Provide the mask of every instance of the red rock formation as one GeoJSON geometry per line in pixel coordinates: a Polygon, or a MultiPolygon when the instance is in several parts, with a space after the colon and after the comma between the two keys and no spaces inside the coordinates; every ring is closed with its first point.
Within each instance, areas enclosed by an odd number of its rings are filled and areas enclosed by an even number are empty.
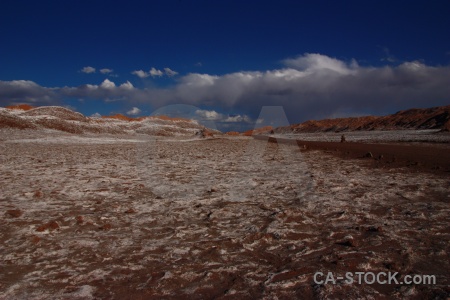
{"type": "Polygon", "coordinates": [[[330,131],[335,132],[361,130],[390,130],[413,129],[445,129],[448,125],[447,124],[450,120],[450,105],[448,106],[436,107],[424,109],[412,109],[401,111],[391,115],[385,116],[371,116],[357,117],[317,120],[312,120],[289,126],[276,128],[274,131],[277,133],[306,132],[325,132],[330,131]]]}
{"type": "Polygon", "coordinates": [[[274,129],[273,128],[272,126],[265,126],[263,127],[251,130],[246,131],[242,134],[245,136],[250,136],[259,134],[263,134],[272,133],[270,132],[274,129]]]}
{"type": "Polygon", "coordinates": [[[25,120],[16,115],[0,114],[0,128],[8,128],[29,129],[36,129],[37,127],[35,124],[28,120],[25,120]]]}
{"type": "Polygon", "coordinates": [[[213,133],[213,131],[206,128],[203,130],[203,133],[204,137],[213,137],[215,133],[214,131],[213,133]]]}
{"type": "Polygon", "coordinates": [[[19,104],[15,105],[10,105],[5,107],[5,108],[17,110],[23,110],[25,111],[33,109],[34,107],[28,104],[19,104]]]}
{"type": "Polygon", "coordinates": [[[450,120],[448,120],[444,125],[443,129],[441,130],[444,131],[448,131],[446,132],[450,131],[450,120]]]}
{"type": "Polygon", "coordinates": [[[134,118],[128,117],[124,115],[120,114],[114,114],[116,115],[108,116],[102,116],[102,118],[116,119],[126,121],[140,121],[144,119],[144,117],[134,118]]]}
{"type": "Polygon", "coordinates": [[[171,117],[163,115],[159,115],[157,116],[152,116],[149,118],[162,119],[160,120],[173,121],[180,121],[191,122],[191,120],[189,119],[173,117],[171,117]]]}
{"type": "MultiPolygon", "coordinates": [[[[55,106],[45,106],[14,112],[7,109],[0,109],[0,128],[35,129],[41,129],[45,128],[68,132],[73,134],[92,133],[98,133],[121,134],[132,132],[157,136],[192,135],[198,130],[204,128],[197,121],[193,120],[163,116],[159,116],[132,118],[121,114],[99,118],[90,118],[66,108],[55,106]],[[111,119],[116,120],[112,122],[111,119]]],[[[209,128],[205,133],[207,137],[222,133],[209,128]]],[[[20,109],[16,107],[13,109],[20,109]]]]}
{"type": "Polygon", "coordinates": [[[102,118],[106,118],[115,119],[126,121],[141,121],[145,119],[145,118],[162,120],[167,121],[178,121],[191,122],[191,120],[183,118],[170,117],[163,115],[154,116],[146,117],[140,117],[134,118],[126,116],[122,114],[114,114],[116,115],[106,116],[102,116],[102,118]]]}
{"type": "Polygon", "coordinates": [[[233,131],[228,131],[230,132],[226,132],[225,134],[231,136],[238,136],[241,134],[239,132],[233,131]]]}
{"type": "Polygon", "coordinates": [[[87,118],[82,114],[63,107],[55,106],[44,106],[40,107],[34,108],[23,113],[20,115],[27,116],[50,116],[64,120],[78,121],[83,122],[87,122],[87,118]]]}

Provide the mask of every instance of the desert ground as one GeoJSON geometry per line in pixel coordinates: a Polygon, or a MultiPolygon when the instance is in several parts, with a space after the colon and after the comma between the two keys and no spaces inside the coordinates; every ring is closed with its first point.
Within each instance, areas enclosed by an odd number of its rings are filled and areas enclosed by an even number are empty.
{"type": "MultiPolygon", "coordinates": [[[[142,135],[72,134],[51,130],[33,130],[1,129],[0,134],[0,299],[326,299],[447,299],[450,294],[450,187],[449,172],[414,169],[410,166],[373,165],[374,158],[344,158],[322,150],[304,149],[295,143],[279,144],[246,137],[150,137],[142,135]],[[316,272],[332,272],[337,275],[358,272],[399,272],[399,278],[409,274],[436,275],[435,285],[405,284],[346,284],[342,279],[333,284],[315,284],[312,278],[316,272]]],[[[448,144],[430,144],[426,147],[448,147],[448,144]]]]}

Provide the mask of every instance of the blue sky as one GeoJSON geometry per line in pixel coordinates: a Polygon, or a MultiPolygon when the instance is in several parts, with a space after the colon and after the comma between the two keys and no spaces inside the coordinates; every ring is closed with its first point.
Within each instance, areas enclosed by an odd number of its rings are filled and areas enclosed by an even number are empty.
{"type": "Polygon", "coordinates": [[[169,105],[184,104],[193,106],[199,119],[212,121],[222,130],[252,128],[263,106],[283,106],[290,123],[330,117],[386,114],[412,107],[427,107],[450,104],[450,2],[446,1],[193,1],[177,0],[155,1],[16,1],[3,1],[0,5],[0,106],[18,103],[67,106],[86,115],[120,113],[138,116],[151,114],[169,105]]]}

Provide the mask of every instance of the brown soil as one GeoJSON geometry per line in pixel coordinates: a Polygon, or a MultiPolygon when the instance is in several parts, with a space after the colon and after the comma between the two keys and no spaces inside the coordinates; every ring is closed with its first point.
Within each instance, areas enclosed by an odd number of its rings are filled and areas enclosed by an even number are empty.
{"type": "MultiPolygon", "coordinates": [[[[413,171],[425,171],[443,173],[450,173],[450,147],[445,145],[421,144],[402,144],[343,142],[330,142],[308,141],[296,140],[296,142],[302,150],[322,150],[330,154],[336,155],[343,158],[364,159],[369,160],[372,166],[382,168],[406,167],[413,171]]],[[[292,139],[286,139],[261,136],[255,136],[253,138],[267,140],[270,142],[293,143],[292,139]]]]}
{"type": "MultiPolygon", "coordinates": [[[[161,139],[154,143],[76,144],[70,143],[0,142],[2,190],[0,197],[0,299],[446,299],[449,295],[449,179],[448,174],[423,172],[404,173],[396,169],[367,168],[375,159],[342,159],[316,151],[299,151],[299,147],[244,138],[228,137],[179,142],[161,139]],[[372,284],[314,284],[313,277],[317,271],[342,275],[346,272],[398,272],[402,276],[409,274],[436,275],[436,285],[372,284]]],[[[344,144],[335,147],[347,147],[357,157],[370,150],[375,158],[378,149],[344,144]]],[[[307,147],[314,149],[322,144],[309,143],[307,147]]],[[[329,144],[327,152],[335,153],[329,144]]]]}

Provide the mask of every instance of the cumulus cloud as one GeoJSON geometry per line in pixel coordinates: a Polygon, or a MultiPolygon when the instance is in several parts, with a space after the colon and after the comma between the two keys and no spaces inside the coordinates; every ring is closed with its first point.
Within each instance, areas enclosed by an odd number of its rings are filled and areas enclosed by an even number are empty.
{"type": "Polygon", "coordinates": [[[81,72],[89,74],[90,73],[95,73],[96,71],[96,69],[95,68],[90,66],[85,66],[87,67],[84,67],[80,70],[81,72]]]}
{"type": "Polygon", "coordinates": [[[251,123],[252,121],[250,117],[245,115],[239,115],[240,114],[236,115],[228,116],[223,120],[223,122],[228,123],[242,122],[247,123],[251,123]]]}
{"type": "Polygon", "coordinates": [[[375,114],[384,114],[411,107],[426,107],[450,104],[450,86],[445,78],[450,78],[450,66],[438,67],[429,66],[417,61],[405,62],[396,66],[370,67],[360,66],[355,60],[345,61],[319,54],[306,54],[295,58],[284,60],[284,68],[264,71],[239,72],[216,76],[205,74],[189,74],[181,78],[173,92],[177,98],[194,105],[203,104],[215,104],[249,114],[254,118],[259,108],[264,105],[283,105],[291,122],[299,122],[308,119],[326,118],[338,112],[348,115],[375,114]]]}
{"type": "Polygon", "coordinates": [[[178,75],[178,72],[175,71],[169,68],[164,68],[164,71],[152,67],[148,72],[146,72],[142,70],[136,70],[131,72],[131,74],[135,75],[141,78],[146,78],[150,76],[155,77],[161,77],[164,75],[171,77],[178,75]]]}
{"type": "Polygon", "coordinates": [[[150,71],[149,70],[149,74],[153,77],[161,77],[164,73],[160,70],[158,70],[153,67],[152,67],[150,71]]]}
{"type": "Polygon", "coordinates": [[[128,90],[131,90],[135,87],[128,81],[120,85],[120,88],[128,90]]]}
{"type": "Polygon", "coordinates": [[[174,71],[169,68],[164,68],[164,72],[167,76],[172,77],[177,75],[179,73],[175,71],[174,71]]]}
{"type": "Polygon", "coordinates": [[[138,107],[134,107],[126,113],[129,115],[137,115],[141,113],[141,111],[138,107]]]}
{"type": "Polygon", "coordinates": [[[100,73],[104,74],[108,74],[113,72],[113,70],[112,69],[104,68],[102,69],[100,69],[100,73]]]}
{"type": "Polygon", "coordinates": [[[253,121],[252,120],[249,116],[245,115],[227,115],[219,113],[214,110],[205,110],[199,109],[195,111],[195,113],[199,120],[210,121],[218,122],[231,123],[250,123],[253,121]]]}
{"type": "Polygon", "coordinates": [[[352,60],[351,64],[348,64],[340,60],[333,58],[320,54],[306,54],[293,59],[287,59],[283,61],[286,66],[299,71],[308,72],[309,74],[317,72],[335,72],[339,74],[345,75],[350,74],[352,70],[356,69],[358,66],[356,61],[352,60]]]}
{"type": "Polygon", "coordinates": [[[151,75],[146,72],[142,70],[134,70],[136,71],[132,71],[131,74],[135,75],[141,78],[145,78],[151,75]]]}
{"type": "Polygon", "coordinates": [[[234,115],[218,113],[217,111],[213,110],[197,109],[193,118],[197,120],[202,124],[208,127],[212,128],[216,128],[223,131],[244,131],[254,127],[254,122],[250,116],[238,114],[234,115]]]}
{"type": "Polygon", "coordinates": [[[220,119],[224,117],[223,116],[215,111],[214,110],[208,111],[210,110],[198,110],[194,113],[202,119],[211,121],[215,121],[220,119]]]}
{"type": "Polygon", "coordinates": [[[101,83],[100,87],[106,89],[114,89],[116,87],[115,83],[107,79],[106,79],[101,83]]]}
{"type": "Polygon", "coordinates": [[[56,89],[43,87],[32,81],[26,80],[14,80],[12,81],[0,81],[0,106],[5,106],[15,102],[20,103],[32,103],[36,105],[47,105],[59,102],[59,94],[58,96],[56,89]]]}
{"type": "Polygon", "coordinates": [[[145,93],[141,89],[141,91],[138,90],[128,81],[117,86],[114,82],[106,78],[100,85],[87,84],[75,87],[66,87],[58,88],[56,91],[61,98],[95,99],[98,99],[106,101],[126,101],[135,102],[139,99],[143,99],[145,93]],[[139,96],[140,93],[143,96],[139,96]]]}
{"type": "Polygon", "coordinates": [[[89,117],[96,118],[101,118],[102,117],[101,114],[100,114],[97,112],[93,114],[89,117]]]}
{"type": "MultiPolygon", "coordinates": [[[[49,88],[40,86],[32,81],[0,81],[0,98],[3,102],[24,99],[28,101],[45,101],[52,102],[66,98],[93,99],[124,101],[131,105],[141,107],[145,105],[156,108],[171,104],[188,104],[204,108],[209,106],[213,109],[198,112],[197,117],[225,124],[231,124],[236,121],[246,122],[256,120],[262,106],[283,106],[289,121],[295,123],[311,119],[317,119],[340,115],[385,114],[412,107],[429,107],[450,104],[450,86],[447,81],[450,76],[450,66],[431,66],[419,61],[412,61],[378,67],[360,65],[354,60],[346,61],[320,54],[305,54],[300,56],[284,60],[282,67],[278,69],[255,71],[244,71],[220,75],[192,73],[179,77],[175,85],[163,88],[153,87],[135,88],[129,81],[118,85],[106,79],[99,85],[91,84],[74,87],[49,88]],[[223,115],[216,111],[233,111],[238,115],[223,115]]],[[[140,70],[132,73],[140,77],[149,77],[151,73],[140,70]]]]}

